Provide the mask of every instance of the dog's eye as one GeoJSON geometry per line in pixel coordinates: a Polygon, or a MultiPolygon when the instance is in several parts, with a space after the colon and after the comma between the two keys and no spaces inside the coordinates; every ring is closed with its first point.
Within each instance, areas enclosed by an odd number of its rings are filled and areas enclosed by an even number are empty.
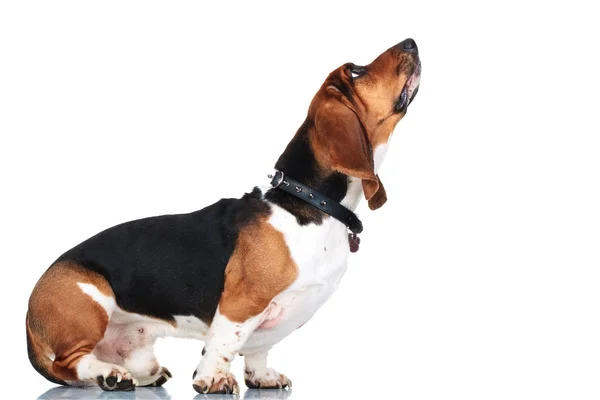
{"type": "Polygon", "coordinates": [[[399,113],[403,111],[404,111],[407,105],[407,97],[408,97],[406,88],[404,88],[401,94],[394,107],[395,112],[399,113]]]}
{"type": "Polygon", "coordinates": [[[353,65],[349,67],[352,79],[356,79],[356,78],[360,77],[366,73],[366,68],[358,66],[353,65]]]}

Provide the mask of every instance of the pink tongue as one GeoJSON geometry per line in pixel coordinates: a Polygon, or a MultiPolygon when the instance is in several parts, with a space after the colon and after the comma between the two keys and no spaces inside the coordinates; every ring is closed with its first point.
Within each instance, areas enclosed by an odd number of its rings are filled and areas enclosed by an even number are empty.
{"type": "Polygon", "coordinates": [[[353,253],[358,251],[359,249],[360,239],[357,234],[353,234],[349,233],[348,236],[350,248],[350,251],[353,252],[353,253]]]}

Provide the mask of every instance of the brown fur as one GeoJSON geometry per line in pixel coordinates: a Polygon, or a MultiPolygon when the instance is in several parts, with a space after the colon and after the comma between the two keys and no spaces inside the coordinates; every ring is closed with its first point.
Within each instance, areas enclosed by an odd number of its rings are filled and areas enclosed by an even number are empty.
{"type": "Polygon", "coordinates": [[[239,235],[235,249],[226,268],[224,290],[219,305],[220,312],[230,320],[236,322],[242,322],[261,313],[276,295],[288,287],[297,277],[297,267],[292,258],[282,233],[268,223],[267,217],[261,217],[254,222],[243,228],[239,235]]]}
{"type": "Polygon", "coordinates": [[[77,380],[76,367],[81,357],[91,353],[98,342],[103,338],[109,319],[105,310],[96,302],[81,290],[77,283],[90,283],[97,287],[99,291],[108,296],[114,296],[112,289],[106,280],[98,274],[83,268],[73,263],[59,263],[51,267],[37,283],[30,298],[27,320],[27,330],[33,346],[35,358],[49,371],[52,376],[61,380],[77,380]],[[50,363],[49,355],[55,355],[54,362],[50,363]]]}
{"type": "MultiPolygon", "coordinates": [[[[77,283],[92,283],[102,294],[114,298],[114,292],[104,277],[72,262],[60,262],[49,268],[36,285],[30,298],[26,324],[30,359],[35,369],[48,379],[56,383],[65,384],[64,380],[77,380],[76,367],[82,357],[99,349],[103,354],[103,361],[112,362],[121,365],[133,349],[106,349],[101,346],[108,325],[109,317],[104,309],[88,295],[83,292],[77,283]],[[48,357],[54,355],[54,362],[48,357]]],[[[159,320],[177,327],[175,320],[159,320]]],[[[137,333],[144,334],[144,329],[140,328],[137,333]]]]}
{"type": "Polygon", "coordinates": [[[347,64],[341,67],[331,73],[314,98],[309,109],[309,118],[316,122],[310,136],[311,145],[319,163],[325,170],[336,171],[362,179],[364,194],[369,203],[369,207],[374,210],[382,206],[388,200],[380,178],[375,173],[373,163],[373,151],[378,145],[387,143],[396,125],[403,117],[405,113],[394,113],[393,107],[408,79],[417,67],[411,54],[401,52],[395,45],[366,67],[367,73],[356,80],[352,79],[347,64]]]}
{"type": "Polygon", "coordinates": [[[315,130],[313,131],[312,144],[318,158],[332,169],[339,172],[362,179],[365,197],[368,201],[373,197],[379,188],[379,181],[374,172],[372,149],[366,139],[360,122],[353,111],[341,102],[329,100],[321,103],[315,113],[315,130]]]}
{"type": "Polygon", "coordinates": [[[379,177],[379,175],[377,175],[378,183],[378,189],[373,196],[368,201],[369,208],[372,210],[375,210],[381,207],[387,200],[387,195],[384,187],[379,177]]]}

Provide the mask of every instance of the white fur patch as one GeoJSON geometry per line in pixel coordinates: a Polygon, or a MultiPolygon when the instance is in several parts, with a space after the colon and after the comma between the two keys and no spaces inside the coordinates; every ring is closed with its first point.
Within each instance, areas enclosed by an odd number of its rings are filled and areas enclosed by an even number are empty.
{"type": "MultiPolygon", "coordinates": [[[[245,362],[245,374],[244,372],[245,379],[249,380],[255,384],[259,383],[261,387],[276,387],[280,384],[280,387],[287,386],[291,386],[291,381],[274,369],[267,368],[267,352],[262,352],[244,356],[245,362]]],[[[278,393],[278,398],[280,398],[278,393]]]]}
{"type": "Polygon", "coordinates": [[[378,145],[375,149],[373,159],[374,157],[374,169],[376,173],[379,169],[387,152],[389,146],[389,142],[391,139],[391,135],[387,143],[378,145]]]}
{"type": "Polygon", "coordinates": [[[177,326],[178,327],[174,328],[170,335],[173,336],[185,338],[193,338],[200,339],[204,340],[209,330],[209,325],[208,325],[198,318],[194,316],[174,316],[177,326]]]}
{"type": "Polygon", "coordinates": [[[130,325],[137,329],[143,328],[156,338],[161,337],[172,337],[189,338],[205,340],[209,329],[208,325],[198,318],[194,316],[174,316],[176,326],[163,320],[150,317],[134,313],[130,313],[116,307],[111,317],[108,330],[115,324],[121,325],[125,324],[130,325]]]}
{"type": "Polygon", "coordinates": [[[124,367],[132,373],[138,380],[140,385],[144,386],[150,384],[156,380],[161,372],[160,367],[155,357],[153,345],[139,348],[133,351],[125,360],[124,367]],[[154,371],[154,375],[150,373],[154,371]]]}
{"type": "Polygon", "coordinates": [[[232,322],[217,309],[207,337],[205,353],[197,368],[196,381],[206,378],[210,378],[218,374],[225,374],[229,372],[231,362],[240,350],[250,335],[259,325],[263,320],[263,313],[253,317],[241,323],[232,322]]]}
{"type": "MultiPolygon", "coordinates": [[[[330,217],[324,219],[321,225],[311,224],[300,226],[293,215],[281,207],[271,204],[272,214],[269,220],[270,224],[283,234],[292,258],[298,267],[298,276],[291,286],[280,293],[273,299],[272,304],[276,304],[277,316],[276,324],[266,324],[252,333],[242,348],[242,354],[252,354],[268,350],[275,344],[308,321],[337,288],[340,280],[346,270],[349,248],[347,227],[339,221],[330,217]]],[[[350,185],[350,189],[344,201],[348,205],[356,205],[362,195],[360,180],[353,180],[350,185]]]]}
{"type": "Polygon", "coordinates": [[[89,354],[82,357],[77,365],[76,369],[79,380],[86,381],[96,381],[98,376],[102,376],[106,379],[113,371],[117,372],[116,376],[118,381],[131,379],[136,386],[137,380],[124,368],[115,364],[111,364],[98,360],[94,354],[89,354]]]}
{"type": "Polygon", "coordinates": [[[77,283],[83,292],[91,297],[95,301],[103,307],[109,317],[109,319],[116,307],[116,303],[114,298],[110,296],[107,296],[100,292],[96,286],[92,284],[79,282],[77,283]]]}
{"type": "Polygon", "coordinates": [[[354,212],[357,207],[363,194],[362,181],[361,179],[354,177],[349,177],[348,181],[348,185],[346,195],[342,200],[340,204],[354,212]]]}

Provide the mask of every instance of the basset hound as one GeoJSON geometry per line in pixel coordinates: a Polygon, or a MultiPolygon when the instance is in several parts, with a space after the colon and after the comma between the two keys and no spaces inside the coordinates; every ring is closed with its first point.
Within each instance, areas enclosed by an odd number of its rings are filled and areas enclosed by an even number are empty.
{"type": "Polygon", "coordinates": [[[370,65],[362,66],[347,63],[331,72],[312,100],[305,120],[276,163],[270,186],[256,187],[238,199],[223,199],[203,209],[186,214],[158,216],[124,223],[98,233],[60,256],[39,279],[31,294],[26,319],[27,346],[30,362],[42,376],[54,383],[78,386],[94,383],[106,390],[132,390],[137,386],[162,386],[172,374],[156,360],[153,349],[156,338],[167,336],[194,338],[205,341],[204,353],[193,375],[193,388],[200,393],[239,393],[239,387],[229,367],[237,353],[245,359],[245,382],[249,388],[284,388],[292,385],[287,376],[267,367],[267,351],[307,321],[335,291],[345,271],[350,250],[356,250],[362,225],[353,212],[364,194],[370,209],[379,209],[386,201],[386,192],[377,174],[393,131],[418,91],[421,66],[415,41],[408,38],[379,55],[370,65]]]}

